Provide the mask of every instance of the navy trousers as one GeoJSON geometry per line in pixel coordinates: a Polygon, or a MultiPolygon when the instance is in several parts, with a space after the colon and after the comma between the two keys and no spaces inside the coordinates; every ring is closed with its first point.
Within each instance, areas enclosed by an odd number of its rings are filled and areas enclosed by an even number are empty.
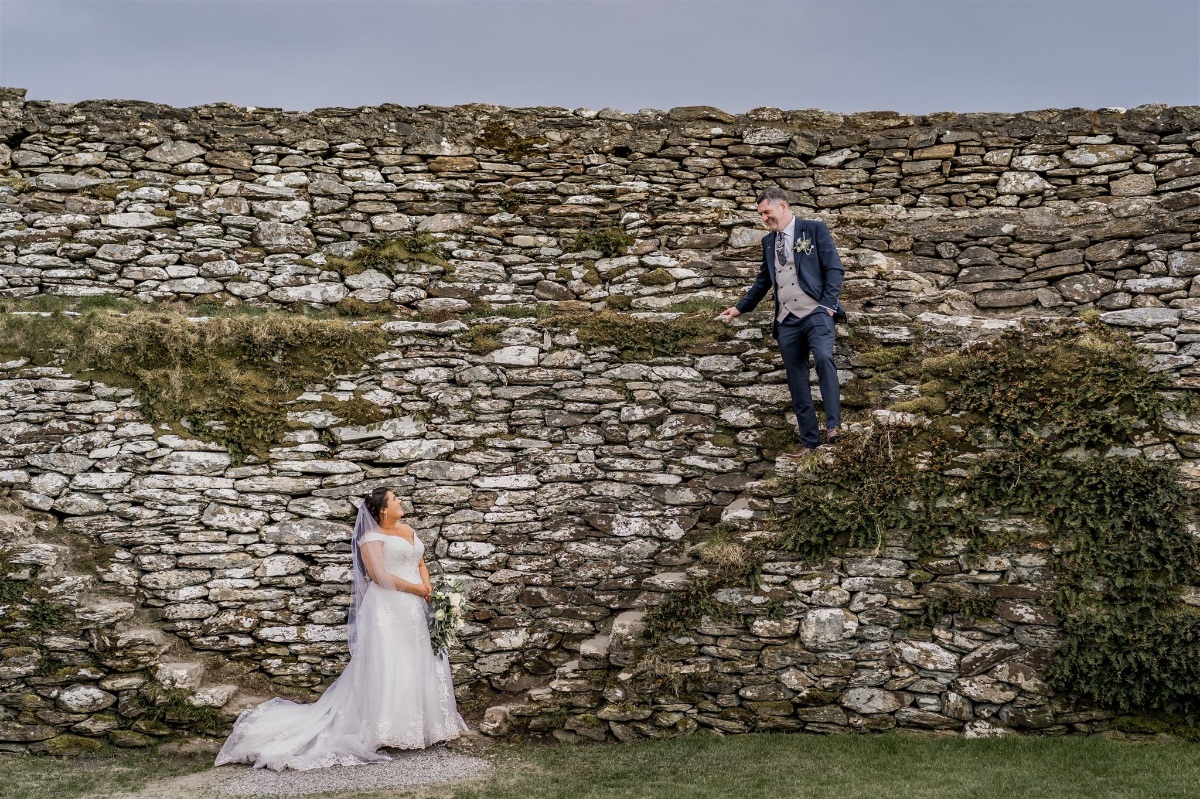
{"type": "Polygon", "coordinates": [[[813,354],[828,430],[840,426],[840,388],[836,368],[833,361],[833,348],[835,336],[833,319],[824,309],[818,309],[803,318],[790,314],[779,324],[777,342],[785,367],[789,390],[803,445],[812,448],[820,444],[818,421],[811,393],[809,373],[809,353],[813,354]]]}

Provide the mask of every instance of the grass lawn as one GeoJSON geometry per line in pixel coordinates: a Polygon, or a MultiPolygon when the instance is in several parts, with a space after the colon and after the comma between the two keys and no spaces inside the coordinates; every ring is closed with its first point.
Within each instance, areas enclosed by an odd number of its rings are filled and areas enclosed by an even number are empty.
{"type": "Polygon", "coordinates": [[[1183,743],[1138,744],[1094,738],[1019,738],[973,741],[900,735],[856,736],[751,735],[724,738],[700,736],[670,741],[609,746],[514,748],[497,752],[499,770],[485,782],[461,786],[445,794],[456,799],[642,799],[919,799],[1048,798],[1194,799],[1200,796],[1200,746],[1183,743]]]}
{"type": "MultiPolygon", "coordinates": [[[[491,776],[478,782],[427,788],[413,794],[399,790],[338,794],[339,799],[379,799],[409,796],[424,799],[829,799],[1174,799],[1193,799],[1200,795],[1200,745],[1172,742],[1130,743],[1094,738],[1020,738],[972,741],[899,735],[855,736],[752,735],[723,738],[699,736],[673,741],[591,746],[497,746],[486,755],[498,766],[491,776]]],[[[207,768],[211,760],[160,756],[145,752],[120,752],[90,759],[0,758],[0,797],[8,799],[97,799],[207,768]]],[[[218,782],[193,792],[193,798],[217,795],[218,782]]]]}
{"type": "Polygon", "coordinates": [[[0,799],[77,799],[107,796],[138,790],[151,781],[164,780],[207,769],[211,766],[211,758],[202,758],[157,755],[143,750],[114,750],[95,756],[67,758],[0,755],[0,799]]]}

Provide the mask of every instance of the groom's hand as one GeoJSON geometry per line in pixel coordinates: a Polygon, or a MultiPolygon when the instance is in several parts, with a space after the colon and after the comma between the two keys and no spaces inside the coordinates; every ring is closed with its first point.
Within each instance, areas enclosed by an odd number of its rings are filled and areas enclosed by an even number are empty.
{"type": "Polygon", "coordinates": [[[741,312],[735,307],[731,307],[717,315],[716,320],[728,323],[741,314],[741,312]]]}

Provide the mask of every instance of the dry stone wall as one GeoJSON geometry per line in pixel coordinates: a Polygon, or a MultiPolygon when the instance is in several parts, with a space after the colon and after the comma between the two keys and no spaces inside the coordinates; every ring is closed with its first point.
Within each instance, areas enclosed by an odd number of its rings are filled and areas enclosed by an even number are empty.
{"type": "MultiPolygon", "coordinates": [[[[717,598],[742,612],[745,624],[704,621],[658,677],[685,676],[692,701],[667,690],[650,704],[631,701],[644,610],[685,587],[696,544],[718,526],[765,529],[779,434],[788,432],[786,386],[763,313],[741,318],[728,339],[635,363],[572,332],[483,310],[538,303],[575,311],[626,308],[669,323],[682,300],[735,300],[758,268],[755,191],[779,184],[832,228],[848,270],[843,297],[853,320],[837,360],[847,394],[886,375],[854,345],[954,347],[1034,317],[1069,316],[1091,309],[1136,336],[1156,365],[1188,386],[1200,375],[1200,236],[1200,109],[1174,108],[920,117],[757,110],[738,118],[707,107],[631,113],[488,107],[328,109],[302,114],[224,106],[179,109],[136,103],[37,104],[5,89],[0,113],[0,296],[119,294],[151,301],[185,299],[291,307],[391,303],[390,349],[352,373],[310,387],[301,401],[365,399],[388,410],[388,421],[356,427],[332,411],[294,411],[297,426],[267,460],[236,464],[222,447],[148,425],[131,391],[21,360],[0,365],[0,485],[19,509],[4,524],[10,577],[37,580],[48,601],[78,609],[41,629],[6,628],[0,662],[0,736],[6,748],[67,749],[100,739],[140,746],[180,728],[212,732],[263,693],[325,686],[343,665],[349,530],[356,496],[384,484],[403,496],[439,567],[467,578],[477,609],[453,662],[461,699],[491,733],[625,738],[677,734],[703,725],[728,731],[874,729],[897,725],[986,735],[1000,729],[1101,730],[1108,715],[1055,700],[1039,676],[1056,641],[1055,619],[1038,604],[1048,587],[1044,552],[1012,551],[982,565],[948,550],[932,563],[895,542],[824,564],[802,564],[776,552],[759,593],[726,588],[717,598]],[[903,621],[922,607],[929,582],[972,582],[1000,602],[998,617],[920,631],[903,621]],[[430,252],[391,268],[346,269],[362,243],[384,237],[430,252]],[[501,347],[480,354],[468,335],[487,324],[501,347]]],[[[875,398],[882,404],[915,396],[915,387],[892,379],[875,398]]],[[[1151,440],[1154,457],[1193,456],[1151,440]]]]}

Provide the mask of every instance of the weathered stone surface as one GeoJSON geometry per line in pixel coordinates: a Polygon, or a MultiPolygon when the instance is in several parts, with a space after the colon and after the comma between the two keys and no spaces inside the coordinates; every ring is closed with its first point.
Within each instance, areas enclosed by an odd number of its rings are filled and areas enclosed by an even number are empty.
{"type": "Polygon", "coordinates": [[[1180,312],[1176,309],[1156,307],[1146,307],[1125,310],[1111,311],[1101,314],[1101,320],[1107,324],[1124,327],[1141,327],[1154,328],[1174,325],[1178,323],[1180,312]]]}
{"type": "Polygon", "coordinates": [[[233,507],[219,503],[210,503],[206,508],[201,518],[204,523],[214,528],[233,532],[244,533],[254,532],[261,528],[269,519],[269,515],[265,512],[242,508],[233,507]]]}
{"type": "Polygon", "coordinates": [[[77,685],[62,691],[57,698],[56,703],[63,710],[74,713],[92,713],[111,706],[117,701],[117,697],[112,694],[95,687],[86,685],[77,685]]]}
{"type": "Polygon", "coordinates": [[[252,238],[254,245],[260,247],[268,253],[290,253],[307,254],[313,252],[316,248],[316,241],[312,234],[306,227],[278,222],[261,222],[254,230],[252,238]]]}
{"type": "Polygon", "coordinates": [[[1115,287],[1115,281],[1107,278],[1092,274],[1083,274],[1066,278],[1056,283],[1055,287],[1065,299],[1079,303],[1093,302],[1112,291],[1115,287]]]}
{"type": "Polygon", "coordinates": [[[11,721],[0,721],[0,741],[26,743],[46,740],[60,734],[56,728],[48,726],[35,724],[29,725],[11,721]]]}
{"type": "Polygon", "coordinates": [[[900,694],[894,692],[864,687],[850,689],[841,698],[841,704],[848,709],[858,713],[867,714],[892,713],[908,704],[900,694]]]}
{"type": "Polygon", "coordinates": [[[975,701],[993,704],[1003,704],[1016,698],[1019,692],[1004,684],[985,677],[970,677],[957,680],[953,684],[960,693],[975,701]]]}
{"type": "Polygon", "coordinates": [[[853,636],[858,628],[858,619],[852,612],[839,608],[821,608],[807,612],[800,625],[799,632],[801,638],[807,646],[819,646],[839,641],[853,636]]]}
{"type": "Polygon", "coordinates": [[[1016,654],[1021,651],[1021,646],[1011,641],[1000,639],[984,644],[961,658],[961,672],[967,675],[974,675],[985,671],[1003,660],[1016,654]]]}
{"type": "Polygon", "coordinates": [[[117,228],[154,228],[163,226],[170,223],[169,219],[149,213],[137,212],[129,212],[105,215],[101,217],[101,223],[106,226],[117,228]]]}
{"type": "Polygon", "coordinates": [[[1052,185],[1039,175],[1033,172],[1005,172],[1001,177],[997,185],[997,191],[1002,194],[1025,195],[1039,193],[1052,188],[1052,185]]]}
{"type": "Polygon", "coordinates": [[[146,152],[145,157],[150,160],[172,165],[180,164],[198,157],[204,154],[205,149],[191,142],[183,141],[167,141],[146,152]]]}
{"type": "MultiPolygon", "coordinates": [[[[1184,386],[1197,382],[1200,264],[1192,231],[1200,190],[1190,111],[1169,109],[928,118],[756,110],[737,117],[710,109],[675,109],[670,114],[488,109],[487,117],[512,126],[514,154],[481,142],[479,111],[385,109],[315,114],[225,108],[151,113],[137,106],[26,104],[4,97],[4,112],[31,135],[14,149],[0,146],[0,292],[7,296],[112,294],[152,302],[204,297],[217,303],[336,308],[345,325],[378,311],[389,348],[304,387],[303,405],[269,453],[235,465],[225,448],[146,423],[137,394],[20,361],[0,365],[0,485],[11,499],[96,542],[96,575],[57,574],[73,561],[50,545],[6,548],[6,559],[79,613],[38,646],[0,648],[0,679],[18,683],[9,718],[92,736],[140,747],[179,725],[132,718],[133,693],[185,648],[220,657],[297,688],[324,684],[344,666],[351,524],[362,496],[383,485],[398,494],[435,567],[463,577],[475,608],[453,658],[457,685],[472,697],[503,690],[509,704],[485,717],[512,734],[624,739],[686,734],[699,725],[729,732],[909,728],[987,735],[1011,726],[1061,731],[1102,717],[1059,711],[1041,672],[1062,631],[1044,608],[1054,552],[1014,551],[975,564],[912,553],[892,530],[879,546],[817,565],[774,554],[757,589],[723,584],[710,599],[722,612],[672,631],[657,663],[642,663],[649,606],[677,596],[766,530],[779,492],[766,450],[788,438],[787,392],[765,307],[695,341],[673,339],[676,303],[733,303],[755,277],[763,232],[747,199],[761,182],[777,183],[830,228],[848,270],[841,298],[851,317],[835,356],[848,400],[861,379],[872,407],[913,398],[874,349],[956,347],[993,336],[1022,317],[1071,316],[1096,306],[1184,386]],[[940,582],[997,598],[995,618],[948,615],[930,630],[909,623],[940,582]],[[119,697],[96,711],[65,708],[74,690],[119,697]],[[626,689],[651,677],[665,682],[650,706],[626,689]],[[133,622],[165,626],[178,650],[167,654],[156,630],[129,631],[133,622]],[[652,323],[665,335],[647,345],[639,331],[652,323]],[[595,314],[608,307],[632,309],[628,318],[595,314]],[[125,598],[114,604],[94,598],[109,589],[125,598]]],[[[1186,479],[1200,450],[1196,421],[1174,412],[1166,420],[1179,439],[1138,444],[1148,457],[1182,457],[1186,479]]],[[[187,668],[194,702],[234,713],[243,698],[187,668]]],[[[873,420],[919,420],[884,411],[873,420]]]]}
{"type": "Polygon", "coordinates": [[[920,668],[936,671],[954,671],[958,666],[958,657],[939,645],[931,642],[913,641],[901,641],[896,646],[896,652],[904,661],[920,668]]]}
{"type": "Polygon", "coordinates": [[[404,463],[412,461],[423,461],[438,458],[454,450],[453,442],[446,440],[408,439],[388,443],[377,449],[373,460],[382,463],[404,463]]]}
{"type": "Polygon", "coordinates": [[[1191,276],[1200,275],[1200,251],[1171,252],[1168,257],[1168,264],[1169,274],[1173,276],[1191,276]]]}

